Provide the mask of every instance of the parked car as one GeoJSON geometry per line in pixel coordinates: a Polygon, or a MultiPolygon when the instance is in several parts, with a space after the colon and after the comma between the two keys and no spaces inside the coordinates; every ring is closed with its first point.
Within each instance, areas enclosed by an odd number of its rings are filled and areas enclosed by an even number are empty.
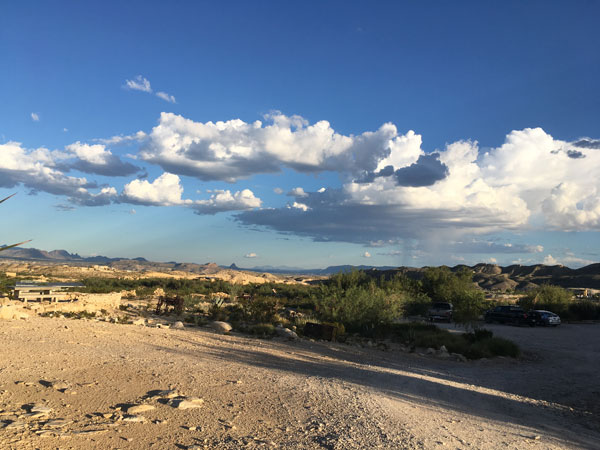
{"type": "Polygon", "coordinates": [[[428,311],[428,317],[430,321],[441,320],[451,322],[452,320],[453,305],[451,303],[443,302],[434,302],[428,311]]]}
{"type": "Polygon", "coordinates": [[[557,326],[561,324],[560,316],[552,312],[544,310],[533,310],[528,313],[532,316],[533,320],[536,325],[547,326],[557,326]]]}
{"type": "Polygon", "coordinates": [[[495,322],[502,323],[508,323],[520,325],[527,325],[534,326],[535,324],[532,315],[527,314],[521,307],[509,305],[504,306],[498,306],[486,312],[484,316],[485,323],[491,323],[495,322]]]}

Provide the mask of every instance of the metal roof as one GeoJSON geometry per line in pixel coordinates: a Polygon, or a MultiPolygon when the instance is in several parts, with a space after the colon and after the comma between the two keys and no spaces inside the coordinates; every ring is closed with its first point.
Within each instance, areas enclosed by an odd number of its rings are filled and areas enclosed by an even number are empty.
{"type": "Polygon", "coordinates": [[[21,282],[15,284],[15,289],[24,288],[60,288],[81,287],[85,287],[85,285],[81,283],[45,283],[47,284],[41,283],[25,283],[21,282]]]}

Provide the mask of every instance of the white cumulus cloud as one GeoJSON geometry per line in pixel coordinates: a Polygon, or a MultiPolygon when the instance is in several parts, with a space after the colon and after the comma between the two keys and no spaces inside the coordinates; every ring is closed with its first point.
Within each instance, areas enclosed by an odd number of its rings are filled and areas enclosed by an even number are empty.
{"type": "Polygon", "coordinates": [[[65,147],[65,150],[78,159],[64,167],[73,168],[88,173],[93,173],[108,176],[123,176],[132,174],[138,171],[139,168],[129,163],[123,162],[119,157],[115,155],[102,144],[86,144],[78,141],[65,147]]]}
{"type": "Polygon", "coordinates": [[[159,206],[169,206],[190,204],[191,200],[182,200],[183,188],[180,183],[180,178],[176,175],[165,172],[152,182],[145,180],[134,180],[124,186],[122,195],[123,201],[136,204],[159,206]]]}
{"type": "Polygon", "coordinates": [[[74,203],[82,205],[97,206],[110,203],[116,193],[113,188],[103,188],[99,193],[93,193],[90,189],[98,189],[97,185],[82,177],[73,177],[65,175],[59,167],[65,159],[72,157],[68,152],[52,151],[44,148],[32,149],[26,149],[16,142],[0,143],[0,187],[11,188],[21,185],[29,188],[31,192],[45,192],[55,195],[66,196],[74,203]]]}
{"type": "Polygon", "coordinates": [[[32,112],[30,116],[33,121],[38,122],[40,119],[39,115],[37,113],[33,112],[32,112]]]}
{"type": "MultiPolygon", "coordinates": [[[[374,171],[364,177],[346,173],[348,180],[338,189],[305,193],[302,202],[309,210],[301,217],[286,208],[244,212],[238,217],[241,222],[311,237],[317,240],[333,240],[363,243],[403,239],[423,239],[438,247],[449,247],[447,243],[467,234],[483,235],[508,230],[600,230],[600,179],[596,175],[600,170],[600,152],[594,146],[583,147],[555,139],[540,128],[511,131],[506,137],[505,144],[481,154],[477,142],[461,141],[448,144],[445,148],[429,154],[420,149],[421,137],[413,133],[391,138],[390,153],[380,157],[374,171]],[[405,148],[401,155],[393,153],[400,148],[405,148]]],[[[542,253],[543,246],[519,246],[512,249],[487,245],[488,249],[508,253],[542,253]]],[[[487,246],[468,245],[472,252],[480,252],[487,246]]]]}
{"type": "Polygon", "coordinates": [[[307,197],[308,195],[304,190],[302,187],[297,187],[295,188],[294,188],[287,194],[288,196],[301,197],[307,197]]]}
{"type": "Polygon", "coordinates": [[[212,191],[210,198],[206,200],[196,200],[193,205],[197,214],[214,214],[219,212],[248,210],[260,207],[262,202],[259,198],[255,197],[254,193],[250,189],[246,189],[233,193],[228,190],[216,190],[212,191]]]}
{"type": "Polygon", "coordinates": [[[305,204],[298,202],[293,202],[290,206],[291,208],[298,209],[303,211],[307,211],[311,208],[305,204]]]}
{"type": "Polygon", "coordinates": [[[150,140],[140,151],[141,158],[149,162],[160,165],[164,170],[181,175],[193,176],[202,180],[223,180],[231,182],[257,174],[277,172],[286,166],[301,172],[315,173],[329,170],[353,173],[375,170],[379,160],[388,156],[398,136],[396,126],[387,123],[374,132],[368,132],[355,136],[346,136],[335,132],[327,121],[320,121],[311,125],[300,116],[286,116],[280,113],[268,114],[266,125],[259,121],[248,123],[238,119],[206,123],[198,122],[170,113],[162,113],[158,124],[150,134],[150,140]]]}
{"type": "Polygon", "coordinates": [[[256,253],[252,252],[249,253],[244,255],[245,258],[253,259],[258,257],[258,255],[256,253]]]}
{"type": "Polygon", "coordinates": [[[550,254],[549,254],[545,256],[543,260],[543,264],[548,265],[557,265],[559,264],[557,260],[550,254]]]}

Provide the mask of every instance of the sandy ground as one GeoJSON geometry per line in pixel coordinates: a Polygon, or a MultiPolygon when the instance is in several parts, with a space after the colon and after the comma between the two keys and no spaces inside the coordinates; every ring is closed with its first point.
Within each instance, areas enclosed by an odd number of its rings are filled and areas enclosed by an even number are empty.
{"type": "Polygon", "coordinates": [[[600,448],[600,325],[564,325],[556,329],[491,326],[496,334],[514,338],[526,352],[521,360],[501,359],[465,363],[424,356],[331,343],[275,339],[267,341],[237,335],[223,336],[206,328],[164,329],[82,320],[33,317],[24,321],[0,321],[0,449],[283,448],[301,449],[426,448],[600,448]],[[180,409],[166,395],[151,391],[175,389],[180,396],[203,398],[199,408],[180,409]],[[147,404],[154,408],[130,417],[125,413],[128,405],[147,404]]]}

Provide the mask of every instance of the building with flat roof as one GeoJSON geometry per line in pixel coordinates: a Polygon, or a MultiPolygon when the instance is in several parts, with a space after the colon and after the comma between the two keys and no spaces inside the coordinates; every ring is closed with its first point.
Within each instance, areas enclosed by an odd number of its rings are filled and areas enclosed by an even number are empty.
{"type": "Polygon", "coordinates": [[[53,302],[70,300],[69,293],[66,289],[73,288],[80,288],[85,286],[80,283],[57,283],[39,284],[33,283],[21,282],[15,284],[13,291],[13,298],[24,302],[33,301],[41,302],[42,301],[48,301],[53,302]]]}

